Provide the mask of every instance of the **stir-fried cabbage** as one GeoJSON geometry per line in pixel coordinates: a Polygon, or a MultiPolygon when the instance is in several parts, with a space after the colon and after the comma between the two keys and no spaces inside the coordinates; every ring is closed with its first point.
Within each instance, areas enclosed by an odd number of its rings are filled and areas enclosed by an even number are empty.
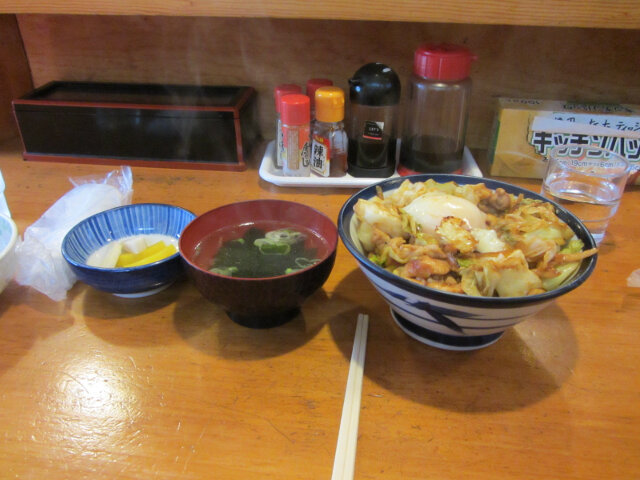
{"type": "Polygon", "coordinates": [[[431,180],[413,183],[406,179],[397,190],[383,194],[380,190],[377,196],[369,200],[360,199],[354,207],[356,218],[355,232],[369,260],[400,276],[433,288],[476,296],[514,297],[542,293],[559,287],[576,273],[582,260],[596,253],[597,249],[586,250],[569,226],[557,217],[553,205],[543,201],[509,194],[502,189],[491,190],[483,184],[461,185],[451,182],[441,184],[431,180]],[[478,225],[478,218],[484,219],[485,225],[478,225]],[[456,196],[469,202],[456,200],[456,196]]]}

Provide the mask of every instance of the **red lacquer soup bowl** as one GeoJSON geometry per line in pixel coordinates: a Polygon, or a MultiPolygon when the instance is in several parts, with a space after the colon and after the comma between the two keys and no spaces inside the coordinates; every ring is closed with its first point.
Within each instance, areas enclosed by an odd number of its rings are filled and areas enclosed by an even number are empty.
{"type": "MultiPolygon", "coordinates": [[[[183,231],[179,243],[179,250],[189,277],[203,296],[223,308],[232,320],[244,326],[255,328],[266,328],[280,325],[294,318],[299,312],[304,301],[325,283],[334,265],[338,236],[336,225],[324,214],[306,205],[283,200],[255,200],[225,205],[209,211],[195,218],[183,231]],[[230,244],[240,244],[248,249],[254,244],[264,247],[265,259],[272,261],[282,245],[259,244],[270,240],[253,241],[252,232],[278,231],[283,229],[290,230],[302,239],[304,252],[309,252],[301,262],[274,276],[248,276],[244,265],[220,268],[213,268],[230,244]]],[[[255,256],[248,256],[246,262],[252,268],[256,262],[255,256]]],[[[260,273],[260,268],[248,269],[260,273]]]]}

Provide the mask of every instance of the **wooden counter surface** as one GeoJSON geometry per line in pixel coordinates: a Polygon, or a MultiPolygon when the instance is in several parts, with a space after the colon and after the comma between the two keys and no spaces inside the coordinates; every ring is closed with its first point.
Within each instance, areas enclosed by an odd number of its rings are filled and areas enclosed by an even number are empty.
{"type": "MultiPolygon", "coordinates": [[[[429,347],[406,336],[392,322],[387,305],[365,278],[344,246],[340,243],[335,267],[324,288],[304,303],[301,317],[272,330],[251,330],[232,323],[219,308],[203,299],[186,279],[155,296],[137,300],[117,298],[77,283],[64,301],[55,302],[34,290],[11,283],[0,296],[0,477],[27,479],[330,479],[357,315],[368,312],[370,318],[356,464],[356,479],[520,479],[640,479],[640,289],[627,287],[625,278],[640,266],[640,190],[627,191],[617,216],[612,220],[594,273],[584,285],[508,332],[496,344],[479,351],[458,354],[429,347]]],[[[260,180],[255,167],[241,173],[143,168],[134,168],[134,202],[167,202],[201,213],[219,205],[245,199],[280,198],[310,204],[334,219],[353,190],[280,188],[260,180]]],[[[23,162],[15,144],[0,146],[0,168],[7,184],[5,194],[21,233],[42,215],[49,206],[72,187],[67,178],[106,173],[114,167],[23,162]]],[[[516,180],[518,184],[537,190],[540,182],[516,180]]]]}

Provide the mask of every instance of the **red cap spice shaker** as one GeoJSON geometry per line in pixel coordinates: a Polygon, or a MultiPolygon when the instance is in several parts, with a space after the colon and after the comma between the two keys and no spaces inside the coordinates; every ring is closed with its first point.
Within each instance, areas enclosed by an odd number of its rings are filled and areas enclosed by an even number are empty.
{"type": "Polygon", "coordinates": [[[275,87],[274,92],[276,119],[276,155],[274,160],[276,169],[282,169],[284,162],[284,152],[281,122],[281,107],[280,105],[282,97],[289,94],[301,93],[302,89],[299,85],[293,84],[280,84],[275,87]]]}
{"type": "Polygon", "coordinates": [[[287,176],[309,176],[310,172],[310,100],[308,96],[300,94],[291,94],[283,96],[281,104],[282,133],[285,153],[286,157],[283,166],[283,173],[287,176]]]}
{"type": "Polygon", "coordinates": [[[313,121],[315,118],[315,94],[316,90],[322,87],[329,86],[333,86],[333,81],[329,79],[323,78],[312,78],[307,81],[306,86],[306,95],[310,98],[310,102],[311,120],[313,121]]]}

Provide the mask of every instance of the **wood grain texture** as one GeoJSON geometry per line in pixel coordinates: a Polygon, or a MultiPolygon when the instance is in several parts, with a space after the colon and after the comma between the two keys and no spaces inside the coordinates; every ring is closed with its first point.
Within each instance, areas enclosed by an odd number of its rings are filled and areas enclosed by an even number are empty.
{"type": "Polygon", "coordinates": [[[16,17],[12,15],[0,15],[0,141],[8,139],[17,135],[17,128],[11,108],[11,101],[33,89],[27,58],[22,42],[16,17]]]}
{"type": "Polygon", "coordinates": [[[472,67],[473,86],[467,143],[472,147],[488,148],[495,111],[495,98],[501,96],[571,100],[640,103],[640,51],[640,30],[625,30],[350,21],[209,18],[19,15],[19,22],[35,84],[40,85],[52,80],[73,80],[204,84],[248,84],[257,88],[261,128],[266,139],[275,137],[275,119],[272,91],[277,83],[294,82],[304,85],[308,78],[327,77],[344,89],[348,88],[347,80],[363,64],[374,61],[386,63],[396,69],[405,87],[411,72],[414,49],[422,42],[445,41],[467,45],[479,57],[472,67]]]}
{"type": "Polygon", "coordinates": [[[19,13],[76,14],[240,17],[354,20],[412,21],[438,23],[450,23],[557,26],[613,28],[640,28],[640,5],[634,0],[609,1],[603,0],[572,0],[560,2],[552,0],[503,0],[479,1],[449,0],[445,2],[430,0],[406,0],[391,2],[380,0],[331,0],[322,2],[322,6],[298,0],[252,0],[239,2],[231,0],[138,0],[134,1],[116,0],[31,0],[27,2],[20,0],[1,0],[0,12],[19,13]]]}
{"type": "MultiPolygon", "coordinates": [[[[360,311],[370,315],[355,478],[475,480],[638,478],[640,469],[637,447],[640,441],[640,348],[637,322],[640,317],[640,292],[625,285],[626,276],[640,266],[636,239],[640,237],[640,189],[629,189],[603,243],[595,272],[585,284],[504,335],[494,346],[475,352],[447,352],[427,347],[406,336],[392,322],[386,304],[362,274],[344,246],[340,243],[335,267],[323,289],[304,303],[302,315],[287,325],[270,330],[250,330],[233,324],[218,307],[204,300],[189,282],[181,282],[155,296],[137,300],[115,298],[77,283],[64,301],[55,303],[33,290],[13,283],[0,295],[0,418],[3,430],[0,465],[6,478],[90,479],[318,479],[330,477],[357,315],[360,311]]],[[[254,167],[242,173],[178,171],[135,167],[134,172],[134,202],[169,202],[199,213],[228,202],[256,198],[277,198],[309,203],[335,220],[351,190],[279,188],[260,180],[254,167]]],[[[112,167],[22,162],[16,143],[0,145],[0,168],[7,183],[6,196],[21,233],[72,186],[67,178],[108,173],[112,167]]],[[[518,179],[517,184],[538,190],[538,182],[518,179]]]]}

